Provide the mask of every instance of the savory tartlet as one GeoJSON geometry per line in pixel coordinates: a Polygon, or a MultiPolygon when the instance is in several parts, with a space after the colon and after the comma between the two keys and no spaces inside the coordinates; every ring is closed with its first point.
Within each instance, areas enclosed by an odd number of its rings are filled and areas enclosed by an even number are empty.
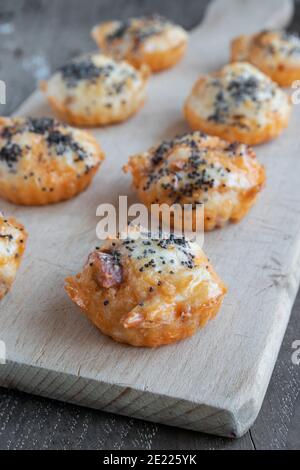
{"type": "Polygon", "coordinates": [[[78,305],[87,317],[105,334],[117,341],[135,346],[154,347],[178,341],[194,334],[199,327],[203,327],[209,319],[213,318],[219,309],[226,292],[226,288],[213,269],[200,247],[195,243],[182,238],[175,238],[171,235],[157,238],[148,233],[137,237],[129,234],[128,238],[108,240],[102,246],[91,253],[81,273],[66,279],[65,289],[74,303],[78,305]]]}
{"type": "Polygon", "coordinates": [[[74,129],[51,118],[0,118],[0,196],[16,204],[31,205],[43,205],[57,202],[71,198],[85,189],[90,183],[104,157],[103,153],[99,145],[92,135],[82,130],[74,129]]]}
{"type": "Polygon", "coordinates": [[[77,126],[101,126],[123,121],[127,119],[141,108],[145,101],[149,70],[147,66],[143,66],[138,70],[125,61],[118,62],[104,55],[98,54],[88,54],[73,60],[62,67],[47,81],[41,82],[41,88],[46,94],[49,104],[57,115],[64,121],[77,126]]]}
{"type": "Polygon", "coordinates": [[[25,248],[27,238],[27,234],[22,224],[21,224],[13,218],[6,218],[0,213],[0,300],[9,291],[16,277],[17,273],[25,248]]]}
{"type": "Polygon", "coordinates": [[[166,204],[170,206],[180,205],[183,209],[179,220],[180,212],[177,213],[177,223],[182,227],[184,223],[184,217],[185,205],[190,204],[194,209],[193,216],[193,230],[197,230],[196,217],[196,205],[203,205],[204,229],[208,231],[225,225],[228,221],[237,222],[247,213],[256,200],[258,194],[265,182],[265,172],[263,166],[256,160],[254,151],[245,144],[235,143],[229,143],[217,137],[212,137],[198,131],[180,136],[168,141],[163,141],[160,145],[151,148],[146,152],[132,156],[123,170],[132,172],[133,185],[137,192],[140,200],[150,209],[152,204],[166,204]]]}
{"type": "Polygon", "coordinates": [[[245,61],[254,65],[263,72],[280,85],[284,87],[289,87],[295,81],[300,79],[300,36],[283,31],[273,30],[268,31],[264,31],[251,35],[243,35],[234,39],[231,44],[231,61],[245,61]]]}
{"type": "Polygon", "coordinates": [[[92,36],[103,52],[117,59],[125,59],[138,68],[143,64],[147,64],[153,72],[156,72],[170,67],[176,64],[182,57],[186,49],[188,38],[186,31],[181,27],[157,15],[147,16],[149,17],[133,18],[123,21],[108,21],[94,27],[92,31],[92,36]]]}
{"type": "Polygon", "coordinates": [[[186,101],[184,108],[184,114],[192,130],[200,130],[212,135],[216,135],[231,142],[238,141],[251,145],[258,144],[277,137],[288,124],[291,108],[290,98],[268,77],[248,63],[241,62],[227,65],[219,71],[199,78],[186,101]]]}

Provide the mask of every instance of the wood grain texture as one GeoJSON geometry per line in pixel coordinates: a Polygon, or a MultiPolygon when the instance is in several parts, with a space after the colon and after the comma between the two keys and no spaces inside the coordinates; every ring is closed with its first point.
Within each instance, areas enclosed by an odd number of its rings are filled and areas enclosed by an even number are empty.
{"type": "MultiPolygon", "coordinates": [[[[155,443],[149,438],[150,439],[149,442],[151,441],[151,443],[146,443],[141,437],[140,441],[137,436],[137,444],[139,441],[140,445],[152,445],[154,449],[155,447],[155,443]]],[[[157,430],[157,426],[155,425],[148,425],[144,424],[144,426],[148,426],[149,432],[149,436],[150,436],[152,432],[154,435],[158,433],[157,432],[152,430],[155,429],[157,430]]],[[[249,445],[251,442],[249,438],[249,436],[245,437],[247,438],[244,438],[243,442],[248,443],[244,445],[249,445]]],[[[220,440],[215,441],[218,442],[221,448],[222,446],[223,445],[226,447],[222,442],[228,442],[228,446],[229,444],[229,442],[228,441],[220,440]]],[[[175,432],[182,433],[184,433],[184,431],[170,430],[172,431],[167,431],[174,434],[175,432]]],[[[82,445],[83,440],[81,442],[79,438],[78,442],[78,446],[82,445]],[[80,444],[79,444],[80,442],[82,443],[80,444]]],[[[118,422],[123,423],[122,418],[113,418],[121,421],[118,422]]],[[[60,404],[59,404],[52,405],[54,406],[64,406],[60,404]]],[[[161,438],[160,438],[157,440],[161,443],[162,442],[161,438]]],[[[20,441],[17,445],[22,446],[22,444],[20,441]]],[[[125,444],[123,440],[123,444],[122,445],[126,447],[126,442],[125,444]]],[[[86,411],[88,412],[83,412],[86,413],[92,413],[94,412],[86,411]]],[[[288,423],[286,421],[285,425],[288,427],[288,423]]],[[[212,447],[214,447],[214,444],[211,444],[212,447]]],[[[122,427],[120,424],[120,429],[122,429],[122,427]]],[[[183,447],[179,445],[180,448],[184,448],[183,447]]],[[[84,441],[87,443],[88,441],[89,440],[84,441]]],[[[199,446],[199,440],[197,445],[199,446]]],[[[232,444],[235,446],[238,444],[232,444]]],[[[204,440],[206,443],[206,438],[204,440]]],[[[188,434],[184,434],[182,435],[187,435],[188,434]]],[[[47,445],[49,445],[49,440],[48,443],[47,445]]],[[[100,443],[97,444],[100,446],[100,443]]],[[[161,429],[165,429],[167,428],[163,428],[161,429]]],[[[199,439],[198,435],[197,438],[198,439],[199,439]]],[[[130,434],[129,430],[128,433],[130,434]]],[[[42,403],[44,403],[43,400],[42,403]]],[[[96,415],[99,416],[99,414],[96,415]]],[[[133,426],[136,427],[136,425],[133,426]]],[[[113,427],[110,428],[113,429],[113,427]]],[[[180,434],[181,437],[182,434],[180,434]]],[[[30,430],[29,433],[30,435],[30,430]]],[[[214,441],[209,441],[212,442],[214,441]]],[[[39,400],[38,398],[37,400],[39,400]]],[[[72,409],[71,407],[70,409],[72,409]]],[[[131,419],[130,421],[132,421],[131,419]]],[[[196,437],[194,438],[196,439],[196,437]]],[[[196,440],[194,441],[196,442],[196,440]]],[[[209,442],[208,440],[207,442],[209,442]]],[[[130,426],[129,427],[130,429],[130,426]]],[[[125,433],[126,435],[126,432],[125,433]]],[[[182,437],[181,438],[182,440],[182,437]]],[[[192,440],[192,437],[191,438],[192,440]]],[[[26,439],[25,440],[26,442],[26,439]]],[[[216,444],[215,445],[216,447],[216,444]]]]}

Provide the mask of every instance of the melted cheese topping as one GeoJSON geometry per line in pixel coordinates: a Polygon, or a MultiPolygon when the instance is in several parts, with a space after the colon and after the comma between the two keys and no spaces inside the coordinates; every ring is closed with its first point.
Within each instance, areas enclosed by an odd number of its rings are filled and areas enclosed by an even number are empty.
{"type": "Polygon", "coordinates": [[[173,240],[168,238],[164,239],[147,238],[146,234],[138,237],[134,233],[124,240],[118,240],[116,250],[123,256],[134,259],[141,272],[150,269],[156,272],[176,272],[180,269],[195,269],[195,264],[194,259],[201,252],[196,243],[181,239],[173,240]]]}
{"type": "Polygon", "coordinates": [[[18,245],[18,241],[20,237],[20,229],[16,227],[10,223],[0,215],[0,266],[7,263],[9,259],[14,257],[18,252],[19,248],[18,245]]]}
{"type": "Polygon", "coordinates": [[[145,80],[142,73],[137,70],[128,63],[124,62],[117,62],[110,58],[100,54],[94,54],[80,57],[60,69],[48,82],[47,95],[52,96],[57,100],[64,103],[70,109],[75,113],[79,113],[97,114],[102,112],[103,108],[112,109],[116,112],[121,111],[123,104],[133,99],[142,101],[145,97],[145,80]]]}
{"type": "Polygon", "coordinates": [[[0,299],[7,293],[16,276],[17,271],[25,246],[27,235],[23,226],[13,219],[7,219],[0,213],[0,299]]]}
{"type": "MultiPolygon", "coordinates": [[[[134,261],[138,269],[141,273],[149,271],[164,275],[173,275],[179,273],[183,276],[189,276],[189,283],[187,289],[190,293],[200,283],[207,281],[209,285],[208,289],[209,297],[215,296],[221,293],[221,289],[213,279],[208,267],[206,258],[203,252],[197,243],[183,238],[175,238],[171,235],[163,235],[159,238],[153,237],[153,235],[140,232],[135,230],[125,239],[119,239],[107,242],[105,246],[105,251],[110,250],[121,265],[125,258],[129,258],[134,261]]],[[[175,300],[180,300],[178,296],[175,300]]],[[[185,296],[180,295],[183,299],[185,296]]]]}
{"type": "Polygon", "coordinates": [[[147,40],[144,45],[144,50],[148,52],[163,51],[167,51],[171,48],[174,48],[187,41],[187,35],[185,31],[181,27],[177,26],[170,26],[164,33],[164,37],[159,36],[157,37],[152,37],[147,40]]]}
{"type": "Polygon", "coordinates": [[[142,156],[150,162],[145,172],[144,191],[152,190],[154,185],[157,193],[169,197],[172,202],[208,203],[213,197],[213,195],[221,189],[223,195],[228,192],[248,190],[257,184],[257,175],[255,169],[258,165],[254,157],[253,151],[244,144],[230,144],[217,138],[206,136],[198,132],[194,132],[168,142],[163,142],[159,147],[152,149],[142,156]]]}
{"type": "Polygon", "coordinates": [[[127,22],[115,21],[104,23],[94,28],[94,33],[97,34],[97,30],[101,31],[103,29],[105,37],[106,46],[109,51],[119,58],[125,57],[129,54],[137,56],[143,51],[151,53],[158,51],[167,51],[172,48],[177,47],[187,41],[187,34],[183,28],[168,21],[160,17],[155,16],[143,18],[133,18],[126,21],[127,22]]]}
{"type": "Polygon", "coordinates": [[[261,127],[273,122],[274,117],[274,113],[285,115],[289,113],[290,106],[288,96],[273,82],[261,72],[251,65],[246,63],[236,63],[225,66],[218,74],[209,75],[202,81],[197,83],[188,99],[188,104],[201,118],[218,124],[222,124],[244,128],[250,125],[255,125],[261,127]]]}
{"type": "Polygon", "coordinates": [[[248,46],[247,50],[245,52],[245,61],[251,55],[252,47],[258,48],[263,55],[264,63],[271,67],[277,68],[281,64],[285,64],[285,66],[296,67],[300,67],[300,40],[299,36],[280,31],[266,31],[249,37],[248,46]]]}
{"type": "Polygon", "coordinates": [[[5,178],[9,176],[13,178],[15,174],[24,175],[25,179],[41,174],[46,173],[54,169],[54,162],[56,162],[56,170],[60,169],[62,171],[69,169],[74,170],[79,175],[84,173],[99,164],[101,158],[93,140],[86,137],[86,133],[62,124],[55,120],[47,118],[17,118],[7,120],[7,124],[0,128],[0,178],[5,178]]]}

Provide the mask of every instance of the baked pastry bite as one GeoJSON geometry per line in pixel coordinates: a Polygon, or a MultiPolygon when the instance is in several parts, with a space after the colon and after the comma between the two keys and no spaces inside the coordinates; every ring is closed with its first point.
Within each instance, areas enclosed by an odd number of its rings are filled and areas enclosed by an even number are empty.
{"type": "Polygon", "coordinates": [[[146,16],[148,17],[133,18],[123,21],[108,21],[94,27],[92,31],[92,36],[103,52],[118,59],[125,59],[135,66],[139,67],[143,64],[147,64],[153,72],[157,72],[175,65],[182,57],[186,49],[188,38],[186,31],[180,26],[176,25],[162,17],[157,15],[146,16]]]}
{"type": "Polygon", "coordinates": [[[98,54],[88,54],[72,60],[61,68],[47,81],[41,82],[41,88],[46,94],[49,104],[61,119],[76,126],[101,126],[123,121],[127,119],[141,108],[145,101],[149,70],[146,65],[137,70],[127,62],[118,62],[104,55],[98,54]]]}
{"type": "Polygon", "coordinates": [[[23,226],[13,218],[5,218],[0,211],[0,300],[9,291],[16,277],[17,273],[25,247],[27,238],[27,234],[23,226]]]}
{"type": "Polygon", "coordinates": [[[184,112],[186,119],[193,130],[200,130],[225,139],[230,142],[239,141],[251,145],[262,143],[278,136],[285,127],[287,127],[291,109],[291,100],[272,80],[250,64],[242,62],[227,65],[219,71],[199,78],[185,103],[184,112]]]}
{"type": "Polygon", "coordinates": [[[231,61],[246,61],[254,65],[262,71],[281,86],[286,87],[292,85],[293,81],[299,80],[300,76],[300,38],[298,35],[278,30],[267,30],[251,35],[243,35],[234,39],[231,44],[231,61]]]}
{"type": "Polygon", "coordinates": [[[85,189],[90,183],[104,157],[103,153],[99,145],[92,135],[82,130],[74,129],[51,118],[0,118],[0,196],[16,204],[31,205],[43,205],[57,202],[71,198],[85,189]]]}
{"type": "Polygon", "coordinates": [[[204,229],[208,231],[225,225],[228,221],[237,222],[244,217],[256,200],[258,194],[265,182],[265,172],[263,166],[256,160],[254,151],[246,145],[235,142],[231,144],[217,137],[209,136],[198,131],[166,141],[144,153],[132,156],[124,169],[132,173],[133,185],[137,192],[140,200],[150,209],[152,203],[166,204],[170,206],[178,204],[182,207],[181,216],[177,213],[177,223],[184,226],[184,205],[189,203],[192,207],[192,219],[193,231],[197,230],[196,208],[198,204],[203,205],[204,229]]]}
{"type": "Polygon", "coordinates": [[[171,234],[157,238],[149,233],[145,233],[138,237],[129,233],[126,239],[114,239],[105,241],[101,249],[98,248],[90,254],[82,272],[73,277],[67,278],[65,289],[70,297],[82,310],[89,319],[105,334],[120,342],[138,346],[154,347],[178,341],[194,334],[199,327],[203,327],[209,319],[213,318],[219,309],[226,292],[226,288],[211,266],[203,252],[196,242],[189,241],[184,238],[176,238],[171,234]]]}

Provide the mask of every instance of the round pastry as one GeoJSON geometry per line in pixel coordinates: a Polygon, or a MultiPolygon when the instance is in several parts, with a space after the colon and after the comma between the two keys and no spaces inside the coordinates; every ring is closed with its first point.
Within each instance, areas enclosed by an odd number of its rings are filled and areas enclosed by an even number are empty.
{"type": "Polygon", "coordinates": [[[11,287],[15,279],[21,260],[24,251],[27,238],[27,235],[24,227],[13,218],[5,218],[0,212],[0,298],[1,300],[11,287]]]}
{"type": "Polygon", "coordinates": [[[147,64],[152,71],[156,72],[170,67],[177,63],[183,55],[186,49],[188,37],[186,31],[181,27],[157,15],[147,17],[135,18],[124,21],[111,21],[103,23],[93,28],[92,32],[92,36],[103,52],[118,59],[124,59],[138,67],[142,64],[147,64]]]}
{"type": "Polygon", "coordinates": [[[293,81],[299,80],[300,74],[300,37],[295,34],[288,33],[283,31],[263,31],[253,35],[242,35],[233,40],[231,44],[231,61],[246,61],[254,65],[280,85],[286,87],[292,85],[293,81]]]}
{"type": "Polygon", "coordinates": [[[92,322],[105,334],[120,342],[138,346],[154,347],[175,342],[192,335],[199,327],[203,327],[209,319],[214,317],[219,309],[226,291],[225,286],[214,271],[200,247],[194,242],[190,242],[183,238],[175,238],[171,235],[159,239],[146,234],[137,238],[129,234],[127,239],[107,240],[102,247],[97,249],[89,255],[88,260],[81,273],[66,279],[66,291],[71,298],[83,311],[92,322]]]}
{"type": "Polygon", "coordinates": [[[57,202],[71,198],[85,189],[90,183],[104,157],[103,153],[97,142],[90,133],[80,130],[74,129],[53,119],[47,118],[0,118],[0,196],[16,204],[31,205],[42,205],[57,202]]]}
{"type": "Polygon", "coordinates": [[[212,74],[200,77],[186,101],[184,109],[185,116],[192,129],[199,130],[224,138],[230,142],[239,141],[252,145],[262,143],[278,136],[285,127],[287,127],[291,108],[290,98],[270,79],[256,68],[247,63],[233,63],[212,74]]]}
{"type": "Polygon", "coordinates": [[[146,95],[146,88],[149,71],[148,66],[142,66],[140,70],[136,70],[133,66],[125,62],[117,62],[110,58],[100,54],[89,54],[73,60],[61,68],[46,82],[41,82],[41,88],[46,94],[49,104],[60,118],[75,126],[100,126],[123,121],[135,113],[143,105],[146,95]]]}
{"type": "Polygon", "coordinates": [[[237,222],[246,214],[254,203],[265,181],[265,172],[263,166],[256,160],[254,151],[245,144],[235,143],[229,143],[217,137],[212,137],[200,132],[195,132],[166,141],[144,153],[132,156],[124,169],[131,172],[133,177],[133,184],[138,193],[140,200],[150,209],[152,204],[166,204],[170,206],[178,204],[182,207],[181,217],[178,221],[181,227],[184,223],[185,204],[190,204],[192,208],[193,230],[197,230],[195,209],[199,203],[203,205],[204,227],[206,231],[223,226],[227,221],[237,222]]]}

